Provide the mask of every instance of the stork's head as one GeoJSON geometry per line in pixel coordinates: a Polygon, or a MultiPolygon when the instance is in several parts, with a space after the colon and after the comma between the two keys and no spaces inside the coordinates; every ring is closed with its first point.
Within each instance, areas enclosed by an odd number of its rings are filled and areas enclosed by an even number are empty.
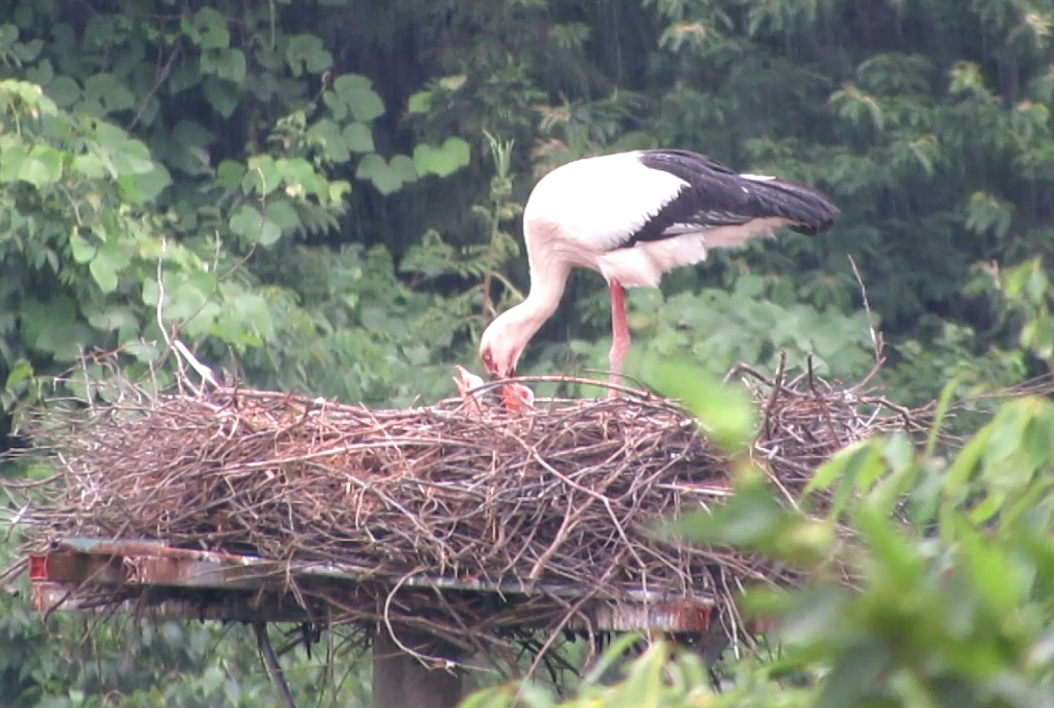
{"type": "Polygon", "coordinates": [[[479,353],[483,364],[492,380],[507,378],[513,376],[519,359],[527,340],[523,335],[523,327],[513,314],[515,307],[495,319],[484,331],[480,340],[479,353]]]}

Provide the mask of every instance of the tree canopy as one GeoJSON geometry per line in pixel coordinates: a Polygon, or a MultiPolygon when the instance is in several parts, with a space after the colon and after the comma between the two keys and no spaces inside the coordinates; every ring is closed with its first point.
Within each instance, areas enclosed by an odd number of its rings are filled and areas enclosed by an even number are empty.
{"type": "MultiPolygon", "coordinates": [[[[791,233],[671,275],[662,292],[633,292],[636,370],[654,356],[685,355],[716,371],[736,360],[771,361],[778,348],[812,353],[832,375],[848,375],[868,364],[870,350],[859,287],[845,256],[854,256],[903,390],[933,393],[932,374],[967,360],[999,379],[1025,374],[1027,364],[999,350],[1008,340],[1004,307],[993,294],[989,266],[1047,253],[1051,241],[1044,187],[1054,174],[1049,47],[1050,7],[1008,0],[887,2],[673,1],[492,0],[454,3],[279,2],[21,2],[9,3],[0,16],[3,259],[0,379],[64,367],[85,347],[124,347],[133,366],[156,358],[161,325],[178,328],[210,361],[262,385],[309,391],[377,404],[445,394],[449,361],[471,362],[479,328],[527,289],[516,216],[537,176],[555,165],[586,154],[645,146],[680,146],[705,152],[739,169],[803,179],[829,191],[843,210],[835,229],[815,239],[791,233]]],[[[536,370],[559,371],[602,365],[608,326],[597,275],[578,272],[562,309],[527,355],[536,370]]]]}

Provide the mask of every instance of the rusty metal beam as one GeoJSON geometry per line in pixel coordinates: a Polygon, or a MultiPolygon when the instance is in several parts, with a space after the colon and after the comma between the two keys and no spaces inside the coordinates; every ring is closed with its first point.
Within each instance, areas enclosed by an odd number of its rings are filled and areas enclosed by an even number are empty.
{"type": "Polygon", "coordinates": [[[247,622],[307,622],[313,619],[289,597],[286,603],[271,597],[257,599],[242,593],[224,593],[204,603],[194,599],[170,598],[153,602],[145,602],[135,599],[99,607],[78,591],[78,584],[58,582],[36,581],[31,584],[31,604],[39,612],[59,611],[64,612],[108,612],[113,611],[151,618],[184,618],[206,620],[247,622]]]}
{"type": "MultiPolygon", "coordinates": [[[[176,548],[156,542],[118,542],[89,539],[64,539],[55,543],[53,549],[45,554],[33,554],[30,559],[30,574],[32,579],[36,555],[53,556],[64,551],[87,556],[121,558],[127,569],[121,580],[109,572],[94,581],[99,582],[224,588],[239,587],[255,590],[271,582],[282,581],[288,574],[355,582],[380,580],[374,570],[347,564],[300,561],[280,562],[254,556],[176,548]]],[[[420,573],[399,579],[400,586],[578,598],[592,594],[592,589],[572,584],[546,583],[527,583],[514,579],[463,578],[420,573]]],[[[628,590],[615,599],[633,602],[662,602],[668,598],[667,593],[641,590],[628,590]]],[[[49,560],[41,559],[35,562],[47,566],[43,579],[76,581],[88,579],[82,574],[76,577],[50,575],[49,560]]],[[[63,558],[57,561],[58,569],[68,568],[73,561],[63,558]]],[[[713,600],[709,596],[698,596],[695,601],[713,606],[713,600]]]]}
{"type": "MultiPolygon", "coordinates": [[[[78,585],[72,583],[37,581],[31,587],[33,608],[40,612],[57,611],[72,612],[114,611],[152,618],[185,618],[205,620],[251,622],[305,622],[317,620],[292,602],[279,603],[269,598],[262,603],[240,594],[224,594],[205,603],[191,599],[167,599],[151,602],[128,600],[100,608],[90,603],[78,591],[78,585]]],[[[694,606],[682,601],[654,604],[601,602],[587,603],[582,609],[582,616],[574,618],[566,625],[569,630],[589,630],[591,622],[593,631],[636,631],[697,633],[705,631],[710,624],[711,608],[694,606]]]]}
{"type": "MultiPolygon", "coordinates": [[[[352,589],[365,582],[376,583],[386,580],[353,565],[296,561],[280,562],[254,556],[176,548],[157,542],[68,539],[55,543],[50,551],[29,556],[28,573],[33,584],[33,603],[38,609],[87,610],[75,589],[79,586],[111,585],[151,589],[208,594],[208,601],[162,598],[156,603],[129,602],[124,609],[161,616],[248,621],[309,621],[308,611],[297,606],[292,596],[285,592],[288,578],[324,580],[330,585],[352,589]]],[[[601,597],[588,601],[568,629],[586,629],[589,623],[597,631],[645,630],[671,632],[702,632],[709,626],[715,601],[709,596],[673,597],[657,592],[632,591],[619,598],[601,597]]],[[[588,589],[551,583],[529,585],[518,581],[471,579],[421,574],[398,580],[403,587],[527,596],[584,597],[588,589]]]]}

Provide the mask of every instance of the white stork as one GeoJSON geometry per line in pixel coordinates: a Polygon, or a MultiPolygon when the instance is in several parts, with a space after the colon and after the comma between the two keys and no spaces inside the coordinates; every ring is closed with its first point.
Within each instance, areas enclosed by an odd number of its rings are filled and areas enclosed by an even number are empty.
{"type": "Polygon", "coordinates": [[[814,234],[829,229],[839,209],[822,193],[810,186],[769,176],[739,174],[706,156],[686,150],[654,149],[591,157],[568,163],[546,174],[533,189],[523,212],[523,227],[531,280],[528,298],[496,318],[482,334],[479,350],[482,361],[492,379],[513,376],[520,356],[527,343],[557,308],[573,266],[598,270],[609,283],[613,339],[609,357],[612,384],[619,381],[630,341],[623,288],[658,287],[664,273],[676,267],[704,261],[709,249],[740,246],[755,236],[772,235],[776,228],[786,226],[801,233],[814,234]]]}

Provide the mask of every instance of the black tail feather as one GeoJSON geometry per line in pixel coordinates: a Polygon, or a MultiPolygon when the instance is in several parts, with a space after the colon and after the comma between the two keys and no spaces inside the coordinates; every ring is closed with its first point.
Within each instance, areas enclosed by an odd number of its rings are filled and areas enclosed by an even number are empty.
{"type": "Polygon", "coordinates": [[[742,178],[759,213],[787,219],[795,222],[787,227],[805,235],[813,235],[827,230],[833,225],[835,217],[841,212],[830,198],[818,189],[802,183],[781,179],[759,180],[742,178]]]}

